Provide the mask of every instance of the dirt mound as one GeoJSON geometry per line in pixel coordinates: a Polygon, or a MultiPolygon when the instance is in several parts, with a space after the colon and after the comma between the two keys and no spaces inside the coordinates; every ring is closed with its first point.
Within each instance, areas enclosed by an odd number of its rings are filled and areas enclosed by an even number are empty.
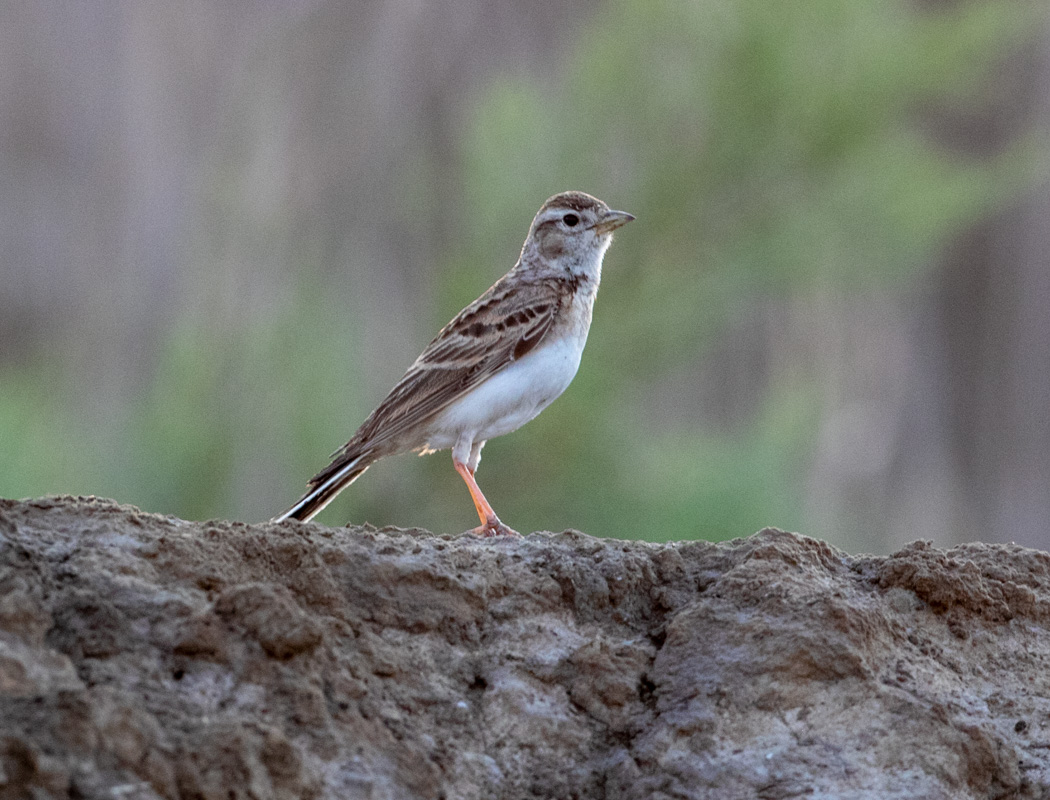
{"type": "Polygon", "coordinates": [[[412,799],[527,798],[946,798],[1050,798],[1050,555],[1013,546],[971,545],[944,551],[919,542],[890,557],[851,557],[819,541],[771,529],[734,542],[654,544],[600,540],[575,532],[492,539],[438,537],[421,530],[332,529],[313,524],[190,523],[91,498],[50,498],[26,502],[0,501],[0,798],[412,799]]]}

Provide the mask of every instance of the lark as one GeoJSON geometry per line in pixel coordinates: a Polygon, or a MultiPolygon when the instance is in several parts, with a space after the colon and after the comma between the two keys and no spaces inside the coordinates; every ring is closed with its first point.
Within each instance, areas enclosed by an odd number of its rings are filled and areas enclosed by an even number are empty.
{"type": "Polygon", "coordinates": [[[486,440],[512,432],[537,416],[568,387],[577,372],[589,331],[605,253],[617,229],[635,218],[629,213],[610,209],[603,201],[577,190],[551,196],[535,215],[515,267],[445,325],[349,441],[333,455],[331,463],[310,480],[303,498],[273,520],[310,520],[380,458],[411,451],[425,454],[451,448],[453,465],[467,485],[482,525],[473,532],[484,536],[517,534],[500,520],[474,479],[486,440]]]}

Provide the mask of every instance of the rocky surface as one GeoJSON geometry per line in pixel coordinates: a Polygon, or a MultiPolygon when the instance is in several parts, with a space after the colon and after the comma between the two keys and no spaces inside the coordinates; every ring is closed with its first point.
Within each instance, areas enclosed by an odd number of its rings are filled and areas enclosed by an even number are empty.
{"type": "Polygon", "coordinates": [[[600,540],[575,532],[500,539],[435,536],[421,530],[334,529],[312,524],[190,523],[91,498],[51,498],[0,503],[0,798],[366,799],[597,798],[1050,798],[1050,555],[1013,546],[969,545],[944,551],[919,542],[890,557],[853,557],[815,540],[774,530],[726,543],[653,544],[600,540]]]}

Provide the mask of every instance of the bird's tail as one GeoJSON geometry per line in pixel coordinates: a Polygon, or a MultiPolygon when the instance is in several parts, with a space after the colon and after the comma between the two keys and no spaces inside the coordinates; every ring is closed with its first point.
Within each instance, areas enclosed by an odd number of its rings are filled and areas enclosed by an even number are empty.
{"type": "Polygon", "coordinates": [[[350,459],[337,458],[333,463],[309,482],[307,493],[289,509],[275,517],[270,521],[277,522],[289,519],[308,521],[322,510],[345,488],[365,472],[376,459],[369,453],[364,453],[350,459]]]}

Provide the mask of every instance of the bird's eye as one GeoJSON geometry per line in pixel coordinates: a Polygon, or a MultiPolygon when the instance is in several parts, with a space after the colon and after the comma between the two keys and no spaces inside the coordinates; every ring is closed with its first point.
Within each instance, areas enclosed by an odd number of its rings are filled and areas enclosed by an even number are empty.
{"type": "Polygon", "coordinates": [[[565,225],[569,227],[574,227],[580,222],[579,217],[575,214],[569,213],[571,214],[567,214],[562,218],[565,225]]]}

